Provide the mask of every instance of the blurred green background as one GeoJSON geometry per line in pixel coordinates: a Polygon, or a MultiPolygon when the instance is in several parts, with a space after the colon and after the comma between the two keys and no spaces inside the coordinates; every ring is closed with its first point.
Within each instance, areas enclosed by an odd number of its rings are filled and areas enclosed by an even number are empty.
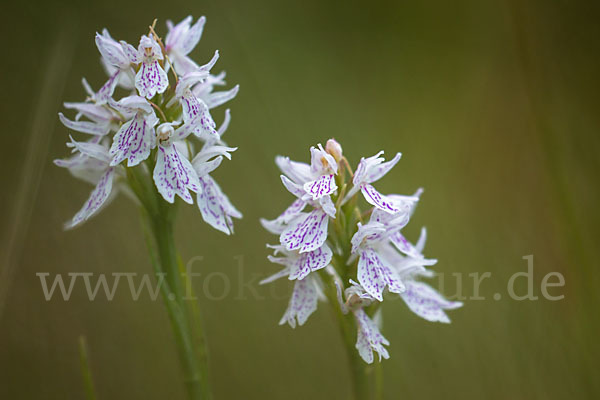
{"type": "MultiPolygon", "coordinates": [[[[292,286],[283,280],[272,288],[256,286],[256,281],[278,269],[266,261],[265,243],[278,240],[261,229],[258,217],[275,217],[293,198],[281,186],[273,159],[277,153],[308,161],[310,146],[335,136],[353,163],[384,148],[388,157],[400,150],[404,158],[378,186],[381,191],[409,194],[422,185],[426,191],[407,232],[414,241],[422,224],[430,230],[426,255],[440,259],[436,269],[447,273],[446,293],[457,292],[449,274],[463,273],[463,293],[472,295],[471,273],[492,272],[479,291],[485,300],[467,301],[463,309],[451,312],[452,325],[431,324],[411,314],[401,301],[389,301],[384,308],[384,334],[391,342],[391,359],[384,362],[385,398],[533,399],[598,398],[600,394],[597,246],[599,231],[600,69],[600,6],[593,1],[433,1],[347,2],[255,0],[141,2],[107,1],[6,2],[2,6],[2,136],[1,156],[2,280],[0,284],[0,399],[84,398],[76,341],[86,335],[99,399],[184,397],[175,348],[163,304],[146,298],[134,303],[123,285],[111,303],[102,297],[90,303],[82,285],[76,285],[71,301],[45,301],[36,272],[147,273],[151,270],[134,204],[122,197],[82,228],[64,233],[61,225],[82,206],[91,188],[50,163],[66,154],[67,131],[56,118],[62,102],[83,100],[82,75],[96,88],[105,80],[93,38],[105,26],[113,36],[134,43],[155,17],[163,35],[165,19],[207,15],[204,36],[192,56],[202,63],[218,48],[222,54],[215,71],[226,69],[230,86],[240,83],[240,95],[230,103],[233,119],[225,140],[240,148],[214,175],[246,218],[236,223],[236,234],[229,238],[204,224],[196,207],[185,207],[179,215],[178,240],[184,260],[204,256],[194,267],[203,274],[219,271],[229,276],[232,290],[224,300],[199,299],[207,328],[214,399],[343,399],[351,396],[345,354],[325,303],[302,328],[277,327],[292,286]],[[565,294],[562,301],[515,301],[506,297],[506,282],[513,273],[527,269],[523,256],[534,254],[534,293],[539,296],[543,275],[554,270],[565,275],[566,287],[551,289],[551,294],[565,294]],[[238,284],[252,280],[252,286],[238,299],[238,284]],[[241,270],[234,256],[243,256],[241,270]]],[[[223,293],[223,282],[215,277],[208,286],[213,294],[223,293]]],[[[212,112],[219,123],[225,106],[212,112]]]]}

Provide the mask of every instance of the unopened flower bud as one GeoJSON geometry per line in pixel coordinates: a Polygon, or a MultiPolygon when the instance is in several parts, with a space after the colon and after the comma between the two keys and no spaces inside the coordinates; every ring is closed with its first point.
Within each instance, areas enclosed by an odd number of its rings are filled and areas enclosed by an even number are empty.
{"type": "Polygon", "coordinates": [[[339,162],[342,158],[343,157],[341,145],[334,139],[329,139],[326,144],[326,152],[332,155],[337,162],[339,162]]]}

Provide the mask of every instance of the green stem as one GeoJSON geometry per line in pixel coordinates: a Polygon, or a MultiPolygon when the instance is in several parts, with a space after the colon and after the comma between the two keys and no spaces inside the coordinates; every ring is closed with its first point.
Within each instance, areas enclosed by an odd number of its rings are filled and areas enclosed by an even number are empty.
{"type": "Polygon", "coordinates": [[[176,212],[176,205],[165,202],[157,192],[147,190],[147,186],[151,184],[150,177],[142,171],[137,171],[127,175],[130,185],[139,199],[142,206],[142,216],[146,241],[150,254],[153,267],[158,281],[164,276],[165,281],[160,287],[162,297],[168,313],[174,335],[189,400],[207,400],[211,399],[210,391],[208,383],[208,363],[203,332],[197,305],[189,298],[185,296],[185,289],[190,290],[187,286],[185,271],[181,266],[180,260],[176,249],[174,235],[174,223],[176,212]]]}
{"type": "Polygon", "coordinates": [[[352,313],[344,314],[338,305],[337,294],[337,289],[333,278],[326,271],[320,271],[320,275],[325,284],[325,294],[331,306],[331,309],[338,324],[339,331],[342,337],[348,360],[351,375],[354,398],[356,400],[378,400],[382,398],[382,376],[380,363],[374,366],[367,364],[360,356],[355,346],[357,331],[356,321],[352,313]]]}

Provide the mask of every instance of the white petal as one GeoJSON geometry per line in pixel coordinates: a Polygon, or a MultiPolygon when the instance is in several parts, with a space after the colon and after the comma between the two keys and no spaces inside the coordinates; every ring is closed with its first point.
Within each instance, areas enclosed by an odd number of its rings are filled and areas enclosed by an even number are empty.
{"type": "Polygon", "coordinates": [[[395,214],[401,210],[396,206],[392,200],[381,194],[372,186],[368,184],[363,184],[361,187],[361,191],[366,201],[372,205],[382,210],[391,214],[395,214]]]}
{"type": "Polygon", "coordinates": [[[176,48],[181,48],[182,42],[185,35],[188,31],[190,27],[192,20],[192,16],[188,16],[180,22],[174,27],[172,21],[168,20],[166,22],[168,28],[168,32],[165,39],[165,44],[167,51],[176,48]]]}
{"type": "MultiPolygon", "coordinates": [[[[285,267],[287,268],[285,268],[270,276],[260,281],[259,284],[261,285],[265,284],[270,283],[278,279],[285,277],[289,275],[289,268],[285,267]]],[[[272,261],[276,259],[277,258],[270,256],[268,256],[269,261],[276,263],[276,261],[272,261]]]]}
{"type": "Polygon", "coordinates": [[[371,243],[379,241],[383,236],[387,228],[382,224],[378,222],[370,221],[366,224],[358,223],[358,230],[353,236],[351,240],[352,248],[352,253],[354,253],[365,243],[371,243]]]}
{"type": "Polygon", "coordinates": [[[372,350],[376,351],[379,355],[379,359],[383,358],[388,359],[390,355],[384,345],[389,345],[389,341],[380,333],[376,324],[371,320],[363,309],[359,309],[354,312],[357,322],[358,330],[356,346],[363,360],[369,364],[373,362],[373,357],[372,350]]]}
{"type": "Polygon", "coordinates": [[[154,181],[159,192],[167,202],[173,203],[176,194],[189,204],[193,204],[193,200],[188,190],[198,193],[201,190],[198,178],[189,160],[179,154],[175,146],[171,145],[166,147],[160,146],[158,148],[157,159],[153,174],[154,181]]]}
{"type": "Polygon", "coordinates": [[[142,58],[138,51],[135,47],[130,44],[126,42],[121,40],[120,44],[124,52],[127,56],[128,57],[130,62],[134,64],[139,64],[142,60],[142,58]]]}
{"type": "Polygon", "coordinates": [[[330,170],[337,174],[337,163],[333,157],[333,156],[326,152],[320,143],[317,148],[311,146],[311,172],[316,175],[326,173],[326,171],[330,170]]]}
{"type": "Polygon", "coordinates": [[[225,112],[225,117],[221,125],[218,129],[218,133],[221,138],[226,131],[227,130],[231,120],[231,116],[230,109],[227,109],[225,112]]]}
{"type": "Polygon", "coordinates": [[[380,179],[392,169],[397,163],[401,157],[401,153],[397,153],[393,159],[387,162],[384,162],[379,164],[371,165],[366,172],[366,175],[363,182],[368,183],[372,183],[380,179]]]}
{"type": "Polygon", "coordinates": [[[280,239],[281,244],[285,246],[288,250],[299,250],[301,253],[316,250],[324,244],[327,238],[328,230],[327,232],[329,216],[320,209],[316,209],[307,214],[301,214],[289,224],[285,231],[281,234],[280,239]]]}
{"type": "Polygon", "coordinates": [[[208,108],[204,102],[196,97],[188,91],[181,99],[181,103],[183,111],[183,118],[185,122],[190,124],[195,127],[193,131],[196,136],[204,140],[211,139],[209,140],[220,139],[216,130],[216,125],[210,113],[208,108]]]}
{"type": "Polygon", "coordinates": [[[323,244],[320,248],[310,252],[300,254],[300,256],[295,259],[290,267],[290,271],[289,280],[302,279],[310,273],[326,267],[331,261],[333,253],[327,244],[323,244]]]}
{"type": "Polygon", "coordinates": [[[169,83],[167,75],[157,60],[149,62],[143,62],[135,78],[135,87],[138,89],[140,96],[150,99],[157,93],[163,93],[167,88],[169,83]]]}
{"type": "Polygon", "coordinates": [[[65,229],[70,229],[82,223],[91,217],[100,210],[110,196],[112,189],[114,170],[113,168],[108,168],[92,192],[81,210],[74,216],[72,220],[65,225],[65,229]]]}
{"type": "Polygon", "coordinates": [[[237,150],[237,148],[232,147],[213,145],[208,146],[204,146],[200,152],[194,157],[192,162],[193,164],[206,162],[207,161],[214,157],[222,156],[227,159],[231,161],[231,155],[230,153],[237,150]]]}
{"type": "Polygon", "coordinates": [[[409,309],[419,316],[431,322],[437,322],[450,323],[450,320],[443,310],[448,309],[455,309],[462,306],[462,302],[457,302],[449,301],[442,297],[438,292],[428,285],[422,282],[410,281],[406,281],[406,291],[400,294],[400,295],[407,305],[409,309]]]}
{"type": "Polygon", "coordinates": [[[233,226],[232,217],[241,218],[242,214],[231,204],[227,197],[222,192],[216,182],[208,175],[199,179],[202,186],[202,191],[198,194],[197,199],[198,206],[201,212],[204,221],[216,229],[229,235],[233,232],[233,226]]]}
{"type": "Polygon", "coordinates": [[[97,104],[101,105],[102,104],[106,104],[113,95],[116,87],[119,81],[120,70],[118,70],[112,75],[111,75],[107,81],[98,91],[93,97],[97,104]]]}
{"type": "Polygon", "coordinates": [[[154,125],[155,121],[147,121],[143,114],[137,113],[133,119],[122,125],[118,132],[115,135],[109,153],[112,157],[111,165],[113,166],[122,162],[123,160],[128,159],[127,167],[134,166],[147,159],[150,154],[151,149],[155,147],[156,141],[154,125]]]}
{"type": "Polygon", "coordinates": [[[328,214],[331,218],[335,218],[336,216],[336,210],[335,205],[331,199],[332,198],[328,195],[319,199],[319,203],[324,212],[328,214]]]}
{"type": "Polygon", "coordinates": [[[296,281],[293,292],[286,311],[279,323],[281,325],[287,322],[292,328],[295,328],[296,322],[301,326],[305,323],[309,316],[316,310],[317,306],[318,294],[314,282],[309,278],[304,278],[306,279],[296,281]]]}
{"type": "Polygon", "coordinates": [[[171,61],[173,62],[173,66],[176,72],[181,76],[183,76],[198,69],[199,67],[192,59],[184,55],[181,55],[177,53],[171,53],[171,61]]]}
{"type": "Polygon", "coordinates": [[[209,62],[199,67],[199,70],[207,72],[209,72],[219,59],[219,52],[220,51],[216,50],[213,56],[209,62]]]}
{"type": "Polygon", "coordinates": [[[209,76],[209,72],[198,68],[192,71],[187,73],[180,78],[177,84],[175,95],[178,97],[182,97],[185,93],[185,92],[198,83],[202,82],[209,76]]]}
{"type": "Polygon", "coordinates": [[[114,116],[112,112],[111,112],[106,108],[93,103],[71,103],[67,102],[63,104],[65,108],[77,110],[78,114],[82,115],[93,121],[97,123],[110,123],[110,122],[114,116]]]}
{"type": "Polygon", "coordinates": [[[310,165],[300,162],[291,161],[288,157],[278,156],[275,158],[275,162],[280,169],[283,174],[284,174],[296,184],[302,184],[313,179],[312,174],[310,170],[310,165]]]}
{"type": "Polygon", "coordinates": [[[260,221],[264,228],[271,233],[280,235],[284,231],[286,226],[289,222],[300,214],[305,207],[307,203],[300,199],[296,199],[280,216],[273,220],[267,220],[263,218],[260,221]]]}
{"type": "Polygon", "coordinates": [[[210,161],[206,162],[197,162],[193,163],[193,166],[196,171],[199,178],[201,178],[205,176],[216,169],[221,163],[224,157],[220,156],[210,161]]]}
{"type": "Polygon", "coordinates": [[[107,62],[116,67],[121,68],[126,68],[130,62],[128,57],[123,50],[122,46],[117,42],[111,38],[107,31],[104,31],[105,35],[96,34],[95,42],[102,56],[107,62]]]}
{"type": "Polygon", "coordinates": [[[236,97],[236,96],[239,91],[239,85],[237,85],[231,89],[227,91],[211,92],[207,97],[202,99],[206,102],[209,109],[215,108],[231,100],[236,97]]]}
{"type": "Polygon", "coordinates": [[[110,159],[107,148],[99,144],[91,142],[76,142],[70,135],[71,142],[66,145],[69,147],[74,147],[78,151],[86,156],[94,158],[104,163],[108,166],[110,159]]]}
{"type": "Polygon", "coordinates": [[[206,19],[203,15],[203,17],[199,18],[197,22],[181,37],[181,41],[179,43],[179,50],[183,55],[187,55],[192,51],[199,41],[201,37],[206,19]]]}
{"type": "Polygon", "coordinates": [[[138,112],[141,111],[146,114],[154,114],[154,110],[148,101],[143,97],[135,95],[131,95],[120,99],[117,103],[113,99],[109,99],[108,104],[113,108],[123,114],[134,116],[133,115],[138,112]]]}
{"type": "Polygon", "coordinates": [[[361,249],[358,265],[358,279],[361,285],[365,290],[369,294],[379,301],[383,301],[383,291],[387,285],[389,292],[400,293],[406,289],[395,271],[391,269],[379,255],[372,248],[361,249]]]}
{"type": "Polygon", "coordinates": [[[324,175],[313,181],[306,182],[303,187],[306,192],[312,196],[313,200],[321,199],[321,197],[329,195],[333,193],[337,190],[337,186],[335,182],[335,177],[332,173],[328,175],[324,175]]]}
{"type": "Polygon", "coordinates": [[[310,196],[307,197],[307,193],[306,192],[301,185],[295,183],[288,178],[284,175],[281,175],[280,177],[286,189],[291,193],[300,199],[304,199],[306,197],[310,200],[310,196]]]}
{"type": "Polygon", "coordinates": [[[381,151],[375,155],[367,158],[361,158],[358,166],[354,173],[353,182],[354,186],[359,186],[363,183],[366,183],[366,178],[369,170],[372,166],[383,162],[383,158],[378,157],[385,152],[381,151]]]}
{"type": "Polygon", "coordinates": [[[427,232],[425,227],[422,227],[420,236],[418,240],[416,246],[415,244],[415,248],[421,255],[423,252],[427,237],[427,232]]]}
{"type": "Polygon", "coordinates": [[[95,122],[83,121],[72,121],[68,119],[61,113],[59,113],[59,120],[68,128],[80,132],[94,135],[98,135],[102,136],[107,134],[110,130],[109,125],[105,124],[99,124],[95,122]]]}

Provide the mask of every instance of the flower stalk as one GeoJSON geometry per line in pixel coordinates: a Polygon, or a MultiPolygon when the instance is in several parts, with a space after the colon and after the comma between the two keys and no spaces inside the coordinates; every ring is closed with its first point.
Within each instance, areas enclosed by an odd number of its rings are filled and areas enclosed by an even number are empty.
{"type": "Polygon", "coordinates": [[[131,169],[128,178],[131,186],[140,204],[141,216],[144,233],[152,264],[157,281],[164,280],[159,286],[173,332],[187,392],[190,400],[206,400],[211,398],[208,375],[208,356],[197,304],[190,299],[195,298],[192,288],[187,281],[188,278],[178,255],[175,243],[174,230],[175,219],[178,206],[177,202],[171,204],[164,202],[156,191],[150,190],[152,186],[151,177],[141,169],[131,169]]]}
{"type": "Polygon", "coordinates": [[[234,98],[238,91],[238,85],[227,91],[215,92],[214,87],[225,85],[224,72],[213,76],[210,71],[219,58],[218,50],[207,64],[199,66],[188,56],[200,39],[205,22],[204,16],[195,21],[189,16],[176,25],[167,20],[168,31],[164,41],[156,34],[154,21],[147,35],[142,35],[137,48],[127,42],[114,40],[106,29],[96,35],[95,41],[101,56],[102,63],[109,76],[108,80],[98,91],[94,91],[84,78],[82,83],[89,96],[82,103],[65,103],[65,108],[77,111],[74,121],[59,113],[60,120],[67,128],[87,136],[87,140],[77,141],[71,137],[67,145],[74,154],[69,158],[54,161],[56,165],[68,169],[71,174],[95,186],[84,206],[65,226],[69,229],[82,224],[97,214],[120,192],[140,205],[145,238],[156,277],[172,328],[189,398],[193,400],[210,400],[208,356],[200,314],[190,282],[176,249],[174,226],[179,203],[196,204],[204,221],[216,229],[228,235],[233,234],[233,219],[242,217],[210,175],[237,148],[227,147],[222,138],[232,118],[227,109],[221,126],[217,127],[210,110],[234,98]],[[174,82],[169,80],[168,69],[172,72],[174,82]],[[114,98],[119,92],[125,95],[118,100],[114,98]]]}
{"type": "Polygon", "coordinates": [[[148,222],[152,229],[154,241],[150,243],[155,247],[154,251],[158,252],[158,272],[165,277],[167,290],[163,296],[176,341],[179,356],[184,376],[184,380],[190,399],[210,399],[210,393],[208,374],[208,361],[204,337],[199,321],[193,320],[199,316],[192,312],[192,301],[186,299],[186,283],[180,267],[180,263],[175,246],[174,235],[174,217],[176,213],[176,206],[167,206],[164,214],[158,214],[152,217],[147,214],[148,222]]]}

